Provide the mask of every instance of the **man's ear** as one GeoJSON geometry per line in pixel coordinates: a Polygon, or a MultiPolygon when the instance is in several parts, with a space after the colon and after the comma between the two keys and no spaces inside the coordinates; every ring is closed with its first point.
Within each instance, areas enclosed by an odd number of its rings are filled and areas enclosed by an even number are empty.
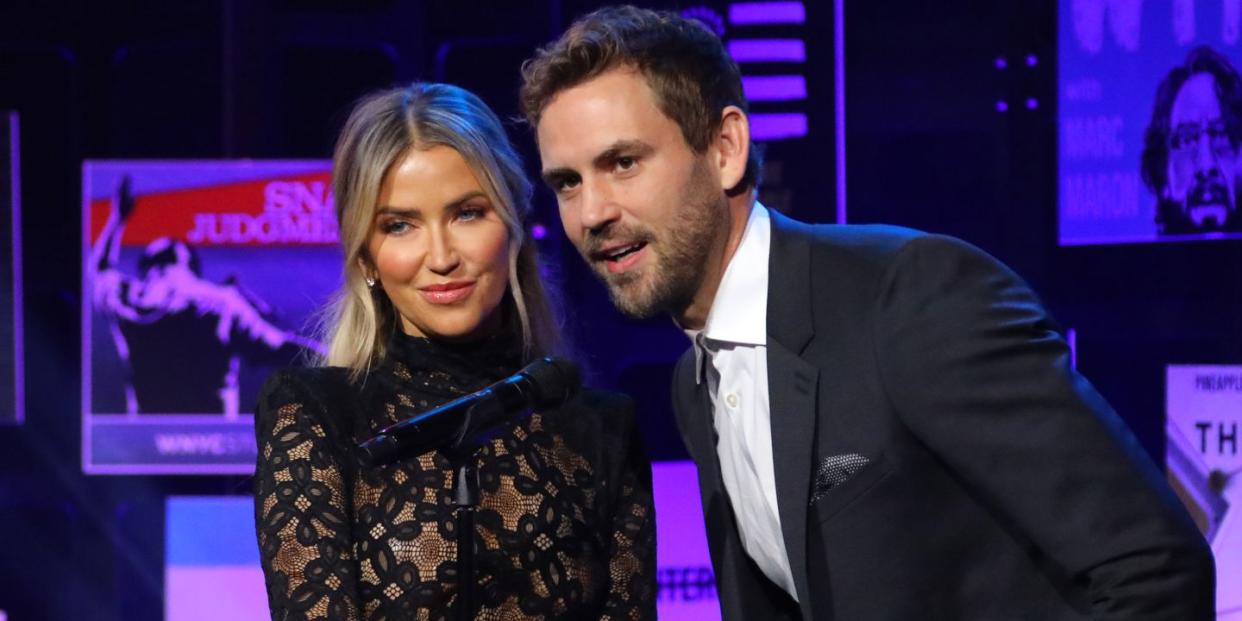
{"type": "Polygon", "coordinates": [[[729,191],[735,188],[744,177],[748,161],[750,148],[750,134],[748,117],[739,107],[730,105],[723,109],[720,127],[716,134],[712,147],[716,156],[722,190],[729,191]]]}

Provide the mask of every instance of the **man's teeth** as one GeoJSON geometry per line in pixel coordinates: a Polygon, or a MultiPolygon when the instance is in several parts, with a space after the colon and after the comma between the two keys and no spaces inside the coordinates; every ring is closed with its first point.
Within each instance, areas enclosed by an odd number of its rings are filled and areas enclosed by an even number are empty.
{"type": "Polygon", "coordinates": [[[609,260],[616,260],[638,250],[642,245],[642,243],[637,243],[622,247],[613,252],[606,254],[606,258],[609,260]]]}

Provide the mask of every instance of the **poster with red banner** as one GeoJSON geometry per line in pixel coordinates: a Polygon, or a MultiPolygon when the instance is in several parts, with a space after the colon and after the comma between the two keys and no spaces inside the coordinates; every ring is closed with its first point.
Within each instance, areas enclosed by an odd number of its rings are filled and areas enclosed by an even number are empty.
{"type": "Polygon", "coordinates": [[[252,411],[264,379],[276,368],[308,362],[323,349],[313,329],[317,313],[340,283],[341,264],[328,161],[87,161],[83,169],[82,386],[83,471],[92,474],[240,474],[252,472],[256,456],[252,411]]]}

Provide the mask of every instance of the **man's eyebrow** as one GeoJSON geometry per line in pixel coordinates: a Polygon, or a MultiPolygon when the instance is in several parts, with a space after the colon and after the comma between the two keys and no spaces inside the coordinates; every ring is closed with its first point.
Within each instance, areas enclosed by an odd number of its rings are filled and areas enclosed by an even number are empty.
{"type": "MultiPolygon", "coordinates": [[[[650,153],[655,149],[649,144],[640,140],[618,140],[607,147],[592,159],[592,165],[596,168],[611,168],[617,159],[624,157],[641,157],[650,153]]],[[[542,172],[541,177],[547,186],[556,187],[559,182],[575,178],[580,174],[570,167],[558,167],[542,172]]]]}
{"type": "Polygon", "coordinates": [[[599,154],[593,160],[593,164],[597,167],[602,167],[609,168],[618,158],[629,156],[645,156],[654,150],[650,144],[640,140],[620,140],[615,142],[599,154]]]}
{"type": "Polygon", "coordinates": [[[558,167],[541,172],[541,177],[547,186],[555,188],[561,181],[565,181],[575,177],[579,174],[570,168],[564,167],[558,167]]]}

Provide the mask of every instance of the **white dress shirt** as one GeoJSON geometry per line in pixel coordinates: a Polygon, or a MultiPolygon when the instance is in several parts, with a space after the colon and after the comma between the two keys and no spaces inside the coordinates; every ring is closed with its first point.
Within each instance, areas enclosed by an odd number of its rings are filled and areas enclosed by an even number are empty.
{"type": "Polygon", "coordinates": [[[717,448],[723,483],[738,523],[741,540],[746,551],[768,577],[797,601],[797,596],[782,535],[776,494],[770,416],[766,347],[766,316],[771,225],[767,209],[757,202],[752,209],[740,243],[725,271],[704,327],[701,331],[684,330],[694,343],[697,381],[706,376],[718,441],[717,448]],[[704,368],[704,358],[712,363],[704,368]]]}

